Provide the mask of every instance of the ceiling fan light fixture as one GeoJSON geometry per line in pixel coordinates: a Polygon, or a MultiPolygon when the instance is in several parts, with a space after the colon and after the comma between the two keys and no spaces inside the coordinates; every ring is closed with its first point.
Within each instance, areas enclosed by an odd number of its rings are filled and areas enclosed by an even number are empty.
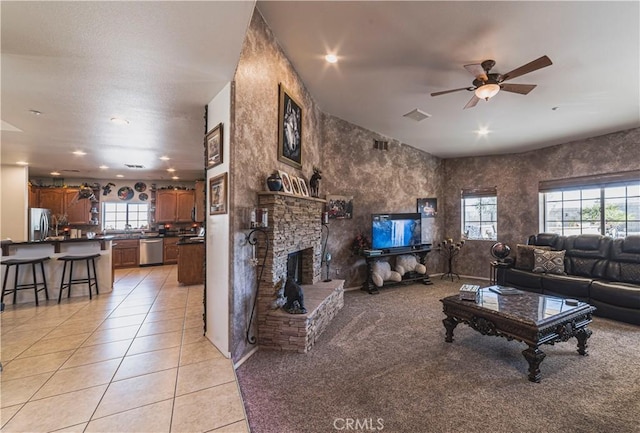
{"type": "Polygon", "coordinates": [[[500,91],[500,85],[493,83],[489,83],[481,86],[475,89],[475,94],[479,99],[483,99],[487,101],[494,96],[500,91]]]}

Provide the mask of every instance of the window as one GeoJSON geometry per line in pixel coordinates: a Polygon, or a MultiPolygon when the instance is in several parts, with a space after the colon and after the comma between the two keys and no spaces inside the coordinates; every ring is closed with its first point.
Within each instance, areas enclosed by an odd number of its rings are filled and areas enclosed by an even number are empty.
{"type": "Polygon", "coordinates": [[[497,240],[497,192],[495,188],[487,188],[485,189],[467,189],[462,191],[462,231],[464,239],[475,240],[497,240]]]}
{"type": "Polygon", "coordinates": [[[102,209],[103,213],[103,224],[102,228],[108,230],[124,230],[128,228],[133,229],[148,229],[148,204],[105,202],[102,209]]]}
{"type": "Polygon", "coordinates": [[[541,192],[541,199],[543,210],[543,231],[562,235],[595,234],[601,234],[616,238],[640,234],[640,180],[606,185],[578,187],[573,186],[563,189],[541,192]]]}

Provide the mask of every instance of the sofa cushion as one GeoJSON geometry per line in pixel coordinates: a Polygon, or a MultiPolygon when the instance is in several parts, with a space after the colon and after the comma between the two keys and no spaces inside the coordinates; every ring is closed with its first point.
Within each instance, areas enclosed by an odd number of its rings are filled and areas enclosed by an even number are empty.
{"type": "Polygon", "coordinates": [[[542,274],[536,274],[529,271],[525,271],[512,268],[503,269],[504,273],[504,280],[499,283],[506,286],[507,286],[534,292],[542,294],[542,286],[541,282],[542,278],[542,274]]]}
{"type": "Polygon", "coordinates": [[[567,237],[564,243],[566,249],[565,266],[565,270],[568,274],[596,279],[605,279],[606,270],[612,242],[611,238],[594,234],[586,234],[567,237]]]}
{"type": "Polygon", "coordinates": [[[523,244],[518,244],[516,247],[516,259],[514,267],[521,270],[531,271],[534,267],[534,249],[550,250],[552,248],[548,246],[525,245],[523,244]]]}
{"type": "Polygon", "coordinates": [[[640,236],[630,236],[624,239],[616,239],[612,242],[610,258],[606,269],[605,276],[607,280],[636,284],[640,285],[640,236]]]}
{"type": "Polygon", "coordinates": [[[590,287],[593,280],[589,278],[567,275],[545,274],[541,282],[542,284],[543,294],[547,295],[558,296],[569,298],[576,298],[586,302],[588,302],[590,295],[590,287]]]}
{"type": "MultiPolygon", "coordinates": [[[[616,282],[610,282],[597,280],[592,283],[590,291],[590,298],[596,300],[612,305],[628,308],[640,309],[640,286],[636,285],[616,282]]],[[[640,316],[640,311],[638,313],[640,316]]]]}
{"type": "Polygon", "coordinates": [[[565,274],[564,263],[565,251],[554,251],[538,249],[534,249],[534,266],[532,270],[535,273],[565,274]]]}

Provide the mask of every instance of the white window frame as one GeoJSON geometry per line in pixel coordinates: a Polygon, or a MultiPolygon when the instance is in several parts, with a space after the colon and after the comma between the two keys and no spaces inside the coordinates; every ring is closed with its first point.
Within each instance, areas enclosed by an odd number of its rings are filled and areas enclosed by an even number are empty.
{"type": "Polygon", "coordinates": [[[495,187],[494,188],[470,189],[463,189],[461,195],[461,228],[462,238],[466,240],[491,240],[496,241],[498,236],[498,208],[497,191],[495,187]],[[468,209],[473,207],[478,209],[472,212],[478,215],[478,219],[468,220],[468,209]],[[490,218],[486,218],[487,214],[489,214],[490,218]]]}
{"type": "Polygon", "coordinates": [[[146,203],[130,203],[108,202],[102,202],[102,230],[126,230],[128,224],[130,229],[148,229],[149,225],[149,205],[146,203]],[[116,214],[116,218],[110,218],[112,214],[116,214]],[[143,218],[139,217],[142,214],[146,216],[143,218]]]}

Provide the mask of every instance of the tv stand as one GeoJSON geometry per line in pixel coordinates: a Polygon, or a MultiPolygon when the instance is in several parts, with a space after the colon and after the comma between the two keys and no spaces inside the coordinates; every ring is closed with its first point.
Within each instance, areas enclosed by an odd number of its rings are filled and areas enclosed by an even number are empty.
{"type": "MultiPolygon", "coordinates": [[[[366,280],[361,289],[371,294],[379,294],[378,287],[372,281],[373,263],[383,257],[385,257],[385,260],[392,259],[397,256],[407,254],[414,254],[419,258],[419,262],[424,265],[427,254],[431,251],[431,244],[421,246],[421,247],[385,250],[371,254],[363,253],[366,262],[367,270],[366,280]]],[[[421,282],[426,285],[432,284],[428,274],[419,274],[414,272],[410,272],[404,275],[401,282],[394,282],[390,281],[384,283],[383,287],[400,284],[408,284],[414,282],[421,282]]]]}

